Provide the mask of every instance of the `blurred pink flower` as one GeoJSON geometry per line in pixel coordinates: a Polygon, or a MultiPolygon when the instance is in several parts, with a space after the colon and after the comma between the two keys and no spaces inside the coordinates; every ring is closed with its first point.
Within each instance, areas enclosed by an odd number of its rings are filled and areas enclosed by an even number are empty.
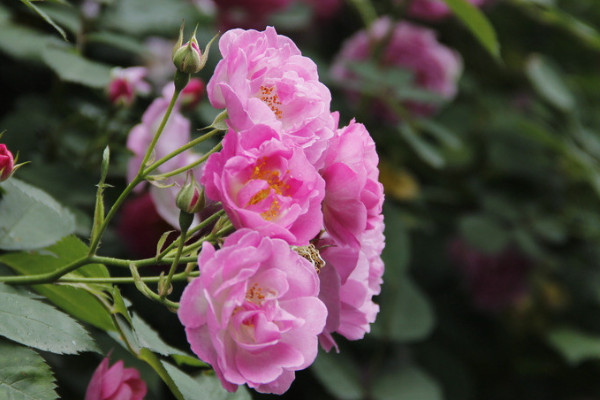
{"type": "Polygon", "coordinates": [[[181,100],[180,100],[182,107],[187,108],[194,108],[201,100],[204,95],[205,91],[205,84],[203,80],[199,78],[191,78],[190,80],[181,93],[181,100]]]}
{"type": "Polygon", "coordinates": [[[7,180],[12,174],[14,169],[14,159],[13,155],[10,151],[5,144],[0,144],[0,182],[7,180]]]}
{"type": "Polygon", "coordinates": [[[114,104],[123,104],[128,105],[132,104],[135,98],[136,94],[147,94],[150,92],[151,88],[149,84],[143,80],[147,72],[146,68],[142,67],[138,67],[122,68],[116,67],[111,70],[111,78],[107,90],[110,102],[114,104]]]}
{"type": "Polygon", "coordinates": [[[450,244],[450,256],[461,273],[471,294],[474,304],[480,309],[492,311],[499,311],[514,304],[526,295],[529,289],[528,275],[533,266],[532,261],[513,248],[508,248],[496,254],[485,254],[471,247],[465,242],[459,239],[455,239],[450,244]]]}
{"type": "Polygon", "coordinates": [[[198,261],[201,275],[188,284],[182,295],[178,316],[185,328],[188,341],[199,358],[211,364],[226,390],[232,391],[244,383],[260,392],[282,394],[288,389],[295,376],[295,371],[308,367],[316,358],[318,345],[317,336],[324,327],[327,311],[323,303],[317,298],[319,291],[319,280],[312,264],[290,249],[289,245],[282,240],[265,237],[258,232],[247,229],[240,229],[226,239],[222,248],[216,251],[209,242],[204,242],[198,261]]]}
{"type": "Polygon", "coordinates": [[[353,120],[349,125],[338,130],[335,136],[330,141],[325,157],[325,166],[320,172],[326,183],[325,197],[323,204],[324,225],[327,232],[339,242],[349,244],[358,244],[358,239],[366,229],[373,229],[373,222],[381,215],[384,196],[382,184],[378,180],[379,175],[378,164],[379,159],[375,148],[375,144],[364,125],[357,123],[353,120]]]}
{"type": "MultiPolygon", "coordinates": [[[[406,22],[393,23],[391,19],[383,17],[374,22],[369,31],[360,31],[347,40],[335,60],[331,70],[332,77],[341,84],[348,83],[360,83],[359,78],[349,69],[349,63],[367,61],[372,57],[377,46],[384,45],[379,60],[372,60],[384,70],[396,68],[408,70],[414,75],[412,79],[414,86],[437,95],[446,100],[452,99],[456,95],[458,79],[462,71],[462,62],[459,54],[439,43],[436,38],[434,31],[406,22]]],[[[420,103],[416,101],[406,101],[402,102],[414,113],[424,115],[432,114],[437,108],[432,104],[420,103]]],[[[377,102],[376,108],[379,113],[393,120],[398,118],[392,109],[383,102],[377,102]]],[[[396,88],[390,87],[388,93],[381,93],[381,96],[393,96],[396,88]]]]}
{"type": "Polygon", "coordinates": [[[313,7],[315,15],[319,18],[329,18],[336,14],[341,8],[343,4],[343,0],[302,0],[303,2],[308,4],[313,7]]]}
{"type": "MultiPolygon", "coordinates": [[[[129,134],[127,141],[127,148],[133,153],[133,157],[129,160],[127,172],[128,181],[132,181],[138,172],[145,153],[168,107],[174,87],[172,83],[164,88],[162,97],[155,99],[143,115],[141,123],[133,127],[129,134]]],[[[155,147],[153,159],[157,160],[186,144],[191,140],[191,132],[190,121],[179,112],[179,101],[171,115],[155,147]]],[[[164,187],[152,186],[150,190],[156,207],[160,215],[173,226],[179,228],[178,218],[179,212],[175,205],[175,199],[180,187],[185,182],[185,174],[181,173],[160,184],[164,187]]],[[[188,150],[176,156],[159,167],[156,173],[165,173],[187,165],[196,160],[199,156],[188,150]]],[[[139,185],[135,191],[141,191],[143,186],[139,185]]]]}
{"type": "Polygon", "coordinates": [[[293,0],[214,0],[218,13],[218,21],[220,30],[224,31],[235,28],[254,29],[264,29],[266,25],[268,17],[275,12],[283,10],[291,4],[293,0]]]}
{"type": "Polygon", "coordinates": [[[142,400],[147,392],[146,383],[141,379],[138,371],[133,368],[124,368],[123,361],[119,360],[113,366],[109,368],[109,359],[105,357],[95,371],[86,390],[85,400],[142,400]]]}
{"type": "Polygon", "coordinates": [[[267,124],[280,131],[285,142],[290,142],[304,149],[310,162],[317,165],[326,146],[327,140],[333,136],[334,121],[330,112],[331,95],[328,89],[319,80],[316,64],[308,58],[302,56],[298,48],[289,38],[277,34],[274,28],[269,27],[263,32],[251,30],[246,31],[238,29],[226,32],[220,39],[219,46],[223,58],[218,64],[207,86],[208,97],[214,108],[227,108],[229,125],[236,130],[243,130],[257,124],[267,124]]]}
{"type": "MultiPolygon", "coordinates": [[[[442,19],[450,15],[451,11],[447,5],[441,0],[412,0],[412,1],[408,9],[408,15],[425,20],[433,21],[442,19]]],[[[480,6],[487,0],[466,0],[470,3],[476,6],[480,6]]]]}
{"type": "Polygon", "coordinates": [[[117,228],[117,232],[130,252],[137,257],[146,258],[156,255],[156,246],[163,233],[169,231],[171,227],[158,213],[151,194],[147,192],[139,196],[128,199],[123,206],[117,228]]]}
{"type": "Polygon", "coordinates": [[[230,130],[225,136],[221,152],[212,154],[206,163],[201,181],[205,185],[207,197],[213,200],[221,201],[229,217],[236,228],[246,227],[254,229],[266,236],[283,239],[293,245],[305,245],[318,234],[323,225],[321,206],[325,191],[325,183],[317,171],[307,160],[303,152],[298,148],[290,146],[282,142],[278,133],[268,125],[256,125],[251,128],[240,132],[230,130]]]}
{"type": "Polygon", "coordinates": [[[373,301],[373,297],[379,294],[384,270],[384,265],[381,259],[381,253],[385,244],[383,216],[379,215],[373,222],[373,227],[363,232],[357,244],[340,243],[325,233],[317,246],[322,247],[321,254],[327,264],[320,271],[321,291],[319,297],[326,304],[328,311],[326,326],[320,337],[321,345],[328,351],[333,347],[338,347],[332,335],[335,331],[350,340],[362,339],[366,333],[370,332],[370,324],[374,322],[380,307],[373,301]]]}

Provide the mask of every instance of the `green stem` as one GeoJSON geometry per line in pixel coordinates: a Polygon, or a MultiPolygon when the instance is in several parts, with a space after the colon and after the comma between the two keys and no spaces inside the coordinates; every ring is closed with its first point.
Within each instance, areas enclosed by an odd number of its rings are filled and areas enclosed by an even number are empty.
{"type": "Polygon", "coordinates": [[[181,236],[175,257],[172,263],[165,281],[159,292],[161,300],[165,299],[175,272],[179,264],[182,252],[184,248],[185,243],[187,234],[187,227],[186,229],[182,229],[181,236]]]}
{"type": "Polygon", "coordinates": [[[174,157],[193,147],[198,144],[204,142],[222,131],[218,129],[213,129],[207,133],[191,141],[185,145],[181,147],[166,155],[160,159],[156,161],[143,170],[143,174],[146,175],[174,157]]]}
{"type": "MultiPolygon", "coordinates": [[[[137,268],[158,265],[170,265],[173,261],[171,258],[163,259],[156,257],[144,259],[136,260],[119,259],[115,258],[98,256],[92,256],[90,263],[98,263],[129,268],[130,264],[135,264],[137,268]]],[[[183,257],[179,262],[193,262],[197,260],[197,257],[183,257]]]]}
{"type": "MultiPolygon", "coordinates": [[[[135,283],[134,278],[130,277],[99,278],[90,278],[80,277],[76,278],[68,277],[62,277],[55,283],[73,283],[96,284],[122,284],[135,283]]],[[[172,276],[172,281],[181,281],[185,280],[190,276],[194,277],[198,276],[198,272],[190,273],[181,272],[172,276]]],[[[140,277],[139,279],[146,283],[157,283],[161,280],[161,276],[151,276],[149,277],[140,277]]]]}
{"type": "Polygon", "coordinates": [[[370,27],[371,23],[377,19],[377,13],[373,5],[370,0],[347,0],[358,12],[366,28],[370,27]]]}
{"type": "Polygon", "coordinates": [[[176,89],[172,97],[164,116],[147,150],[139,169],[137,176],[143,176],[146,164],[148,162],[161,134],[164,129],[181,91],[176,89]]]}
{"type": "Polygon", "coordinates": [[[41,274],[31,275],[9,276],[0,276],[0,281],[9,284],[21,284],[32,285],[52,282],[58,279],[62,276],[78,268],[90,263],[91,257],[84,257],[70,263],[63,267],[51,272],[41,274]]]}
{"type": "Polygon", "coordinates": [[[139,274],[135,265],[130,265],[130,270],[132,274],[133,282],[138,290],[143,294],[150,299],[166,305],[168,307],[177,309],[179,306],[179,304],[171,301],[161,296],[150,289],[142,279],[139,274]]]}
{"type": "MultiPolygon", "coordinates": [[[[66,274],[86,265],[99,263],[128,268],[132,263],[138,267],[142,267],[160,264],[164,264],[168,265],[172,263],[172,259],[166,259],[158,260],[154,258],[138,260],[129,260],[106,257],[94,256],[87,256],[74,261],[54,271],[46,273],[30,275],[6,276],[0,276],[0,282],[16,285],[25,285],[46,284],[54,282],[60,279],[66,274]]],[[[179,263],[188,263],[197,261],[197,256],[183,257],[179,259],[179,263]]]]}
{"type": "Polygon", "coordinates": [[[170,177],[192,169],[206,161],[210,155],[222,149],[222,143],[218,143],[218,144],[196,161],[188,165],[184,166],[172,171],[162,174],[152,175],[147,178],[152,179],[158,180],[170,177]]]}
{"type": "Polygon", "coordinates": [[[108,225],[119,209],[124,201],[138,184],[145,179],[145,166],[152,154],[160,136],[162,133],[171,114],[181,90],[175,90],[167,109],[155,134],[148,148],[140,165],[140,167],[136,176],[127,186],[112,206],[99,228],[90,244],[88,255],[91,256],[95,254],[98,248],[101,239],[108,225]]]}
{"type": "MultiPolygon", "coordinates": [[[[192,237],[195,233],[203,229],[209,225],[214,222],[223,215],[225,214],[225,210],[220,210],[204,220],[196,226],[194,228],[190,229],[188,233],[188,237],[192,237]]],[[[162,251],[156,258],[156,259],[160,260],[177,245],[179,245],[179,241],[181,240],[181,235],[178,239],[173,242],[162,251]]],[[[200,242],[205,241],[201,240],[200,242]]]]}

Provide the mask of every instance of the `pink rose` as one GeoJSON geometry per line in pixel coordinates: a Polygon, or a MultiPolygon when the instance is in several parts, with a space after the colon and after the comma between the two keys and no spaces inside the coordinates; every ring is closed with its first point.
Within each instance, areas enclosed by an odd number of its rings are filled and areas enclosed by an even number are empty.
{"type": "Polygon", "coordinates": [[[10,151],[5,144],[0,144],[0,182],[7,180],[12,174],[14,169],[14,159],[13,155],[10,151]]]}
{"type": "Polygon", "coordinates": [[[124,368],[123,361],[117,361],[113,366],[109,368],[109,361],[106,357],[96,369],[93,375],[86,391],[85,400],[142,400],[147,392],[146,383],[141,379],[138,371],[133,368],[124,368]]]}
{"type": "Polygon", "coordinates": [[[207,86],[208,97],[212,105],[217,108],[227,108],[230,126],[236,130],[243,130],[257,124],[266,124],[281,132],[285,142],[289,142],[304,149],[310,162],[317,165],[326,146],[326,142],[333,134],[334,122],[329,111],[331,98],[329,90],[319,81],[316,64],[308,58],[302,56],[298,48],[289,38],[277,34],[274,28],[269,27],[263,32],[251,30],[246,31],[238,29],[228,31],[220,38],[219,47],[223,58],[218,64],[207,86]]]}
{"type": "MultiPolygon", "coordinates": [[[[450,15],[451,11],[447,5],[441,0],[412,0],[412,1],[408,9],[408,15],[425,20],[433,21],[442,19],[450,15]]],[[[487,0],[467,0],[472,4],[476,6],[480,6],[487,0]]]]}
{"type": "Polygon", "coordinates": [[[191,78],[190,80],[181,93],[181,102],[183,107],[189,108],[193,108],[199,103],[203,96],[205,92],[205,84],[203,80],[199,78],[191,78]]]}
{"type": "Polygon", "coordinates": [[[204,243],[198,261],[201,275],[188,285],[182,294],[178,316],[185,328],[188,341],[199,358],[211,364],[224,387],[230,391],[236,390],[236,385],[246,384],[260,392],[282,394],[288,389],[295,376],[295,371],[308,367],[314,360],[317,354],[318,341],[317,336],[324,327],[327,311],[323,303],[317,298],[319,291],[319,280],[312,264],[290,249],[289,245],[282,240],[265,237],[258,232],[247,229],[240,229],[226,239],[222,248],[216,251],[209,242],[204,243]]]}
{"type": "Polygon", "coordinates": [[[133,103],[136,94],[147,94],[150,92],[151,88],[149,84],[143,80],[147,72],[146,68],[142,67],[121,68],[117,67],[112,69],[111,74],[111,79],[107,88],[109,99],[113,104],[117,104],[121,103],[127,105],[133,103]]]}
{"type": "Polygon", "coordinates": [[[207,198],[221,202],[229,217],[236,228],[246,227],[254,229],[266,236],[283,239],[292,245],[305,245],[318,234],[323,224],[321,205],[325,191],[325,183],[316,170],[307,160],[301,149],[282,143],[278,133],[267,125],[257,125],[240,132],[230,131],[225,135],[222,151],[211,155],[204,168],[201,182],[205,185],[207,198]]]}
{"type": "Polygon", "coordinates": [[[529,275],[534,265],[532,261],[515,248],[508,247],[497,253],[489,254],[484,253],[468,245],[464,240],[455,239],[450,243],[449,250],[451,258],[461,274],[469,291],[475,306],[482,310],[491,311],[500,311],[516,304],[530,293],[529,275]]]}
{"type": "MultiPolygon", "coordinates": [[[[127,148],[133,152],[133,156],[129,161],[127,173],[128,180],[132,181],[137,173],[146,151],[168,107],[174,88],[172,83],[165,86],[162,97],[155,99],[143,115],[141,123],[133,127],[129,134],[127,141],[127,148]]],[[[179,112],[179,101],[171,115],[155,147],[153,160],[157,160],[186,144],[191,140],[191,132],[190,121],[179,112]]],[[[180,187],[185,182],[185,174],[183,173],[160,183],[162,187],[152,186],[150,191],[158,212],[162,217],[174,227],[179,228],[178,218],[179,212],[175,205],[175,199],[180,187]]],[[[165,173],[187,165],[198,159],[198,155],[188,150],[178,155],[165,163],[157,169],[155,173],[165,173]]],[[[140,191],[143,186],[138,186],[135,190],[140,191]]],[[[199,176],[198,170],[195,175],[199,176]]]]}
{"type": "Polygon", "coordinates": [[[338,13],[341,8],[344,2],[340,0],[303,0],[303,2],[308,4],[313,7],[315,15],[319,18],[329,18],[333,16],[338,13]]]}
{"type": "Polygon", "coordinates": [[[327,264],[320,271],[321,291],[319,297],[326,304],[328,311],[326,326],[320,337],[321,345],[328,351],[333,347],[338,347],[331,333],[336,332],[350,340],[362,339],[366,333],[370,332],[370,324],[374,322],[379,310],[379,306],[373,302],[373,297],[379,294],[384,270],[384,265],[381,259],[381,253],[385,244],[383,218],[381,215],[373,221],[373,228],[365,231],[359,238],[359,244],[346,244],[338,242],[328,235],[324,234],[318,244],[322,248],[321,255],[327,264]]]}
{"type": "MultiPolygon", "coordinates": [[[[360,31],[345,42],[332,67],[331,74],[339,82],[356,82],[358,78],[348,67],[348,63],[366,61],[371,57],[374,48],[384,45],[380,58],[376,63],[385,69],[398,68],[407,70],[413,73],[413,84],[419,88],[437,95],[442,99],[451,100],[457,93],[457,82],[462,70],[462,62],[459,54],[439,43],[436,38],[434,31],[406,22],[392,23],[391,19],[383,16],[371,26],[370,31],[360,31]]],[[[436,108],[434,104],[426,104],[413,101],[403,103],[414,113],[422,115],[432,114],[436,108]]],[[[398,119],[396,115],[385,103],[377,102],[376,107],[381,114],[392,120],[398,119]]],[[[390,94],[395,89],[390,87],[390,94]]]]}
{"type": "Polygon", "coordinates": [[[373,228],[373,221],[380,216],[384,198],[382,185],[378,180],[378,156],[375,148],[375,144],[364,125],[352,121],[349,125],[338,130],[335,137],[331,140],[325,157],[325,167],[320,171],[326,183],[325,197],[323,204],[324,225],[328,233],[341,243],[358,244],[358,238],[365,230],[373,228]]]}
{"type": "Polygon", "coordinates": [[[234,28],[257,29],[264,29],[268,18],[272,14],[288,7],[292,2],[292,0],[215,0],[218,12],[219,27],[223,31],[229,30],[234,28]]]}
{"type": "Polygon", "coordinates": [[[146,258],[156,255],[156,246],[163,233],[173,229],[158,213],[150,192],[141,195],[127,200],[123,206],[117,228],[117,232],[129,251],[137,257],[146,258]]]}

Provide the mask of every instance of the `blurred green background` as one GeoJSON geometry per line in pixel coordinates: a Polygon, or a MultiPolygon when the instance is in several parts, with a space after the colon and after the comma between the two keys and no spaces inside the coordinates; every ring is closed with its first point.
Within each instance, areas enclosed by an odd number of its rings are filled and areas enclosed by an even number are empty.
{"type": "MultiPolygon", "coordinates": [[[[386,269],[378,319],[364,341],[349,342],[339,337],[340,353],[322,353],[310,370],[300,372],[286,399],[454,400],[600,400],[600,33],[600,2],[594,0],[498,0],[486,3],[481,10],[494,29],[500,50],[496,58],[479,43],[483,25],[470,26],[456,16],[430,22],[408,17],[403,2],[355,0],[342,3],[329,14],[321,16],[312,3],[295,1],[253,23],[273,25],[318,64],[321,78],[332,89],[332,110],[340,110],[342,125],[355,117],[365,124],[378,144],[382,180],[386,189],[386,269]],[[329,68],[346,39],[361,29],[372,13],[399,21],[407,19],[436,31],[439,42],[459,52],[464,64],[456,98],[443,102],[425,95],[407,79],[395,81],[374,61],[357,65],[358,84],[333,80],[329,68]],[[425,117],[407,114],[392,123],[367,106],[390,94],[377,85],[392,86],[400,104],[403,93],[421,94],[420,101],[436,103],[436,112],[425,117]],[[360,106],[345,91],[350,85],[363,94],[360,106]]],[[[173,73],[169,52],[184,18],[189,31],[198,23],[198,39],[202,47],[224,23],[206,1],[164,0],[35,1],[47,21],[23,2],[12,1],[0,3],[0,131],[7,130],[1,140],[30,164],[18,171],[18,177],[47,191],[76,215],[79,235],[88,236],[102,150],[109,142],[113,155],[109,183],[122,188],[128,154],[125,145],[128,132],[173,73]],[[129,108],[110,105],[106,92],[111,67],[148,66],[155,94],[140,98],[129,108]]],[[[73,357],[46,356],[56,374],[62,399],[79,398],[99,360],[95,354],[73,357]]],[[[166,341],[181,349],[188,347],[175,316],[151,304],[139,311],[166,341]]],[[[132,255],[113,226],[101,248],[104,254],[125,257],[132,255]]],[[[200,106],[187,114],[196,130],[210,123],[216,113],[204,98],[200,106]]],[[[147,367],[143,371],[151,389],[148,399],[169,399],[169,393],[147,367]]],[[[219,57],[216,47],[200,77],[207,82],[219,57]]],[[[98,337],[102,347],[122,354],[107,337],[98,337]]],[[[124,291],[135,304],[136,290],[124,291]]],[[[119,191],[107,190],[109,200],[119,191]]],[[[275,398],[253,393],[254,398],[275,398]]]]}

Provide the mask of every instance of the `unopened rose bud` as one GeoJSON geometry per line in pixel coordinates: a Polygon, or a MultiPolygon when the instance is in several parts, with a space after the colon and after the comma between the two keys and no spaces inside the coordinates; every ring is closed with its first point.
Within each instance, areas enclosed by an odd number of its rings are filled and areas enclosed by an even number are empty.
{"type": "Polygon", "coordinates": [[[174,64],[180,72],[188,74],[196,73],[203,69],[207,60],[210,47],[216,36],[208,43],[203,52],[200,49],[196,37],[197,26],[192,34],[188,42],[183,45],[183,23],[180,29],[179,38],[173,50],[172,56],[174,64]]]}
{"type": "Polygon", "coordinates": [[[107,88],[108,97],[112,104],[119,105],[131,105],[135,98],[136,94],[147,94],[151,91],[151,86],[143,80],[147,72],[146,68],[142,67],[138,67],[122,68],[116,67],[111,70],[111,79],[107,88]]]}
{"type": "Polygon", "coordinates": [[[205,91],[205,84],[203,80],[199,78],[191,78],[181,93],[181,102],[182,106],[189,108],[195,107],[200,101],[205,91]]]}
{"type": "Polygon", "coordinates": [[[174,64],[178,69],[180,71],[189,74],[198,73],[204,66],[207,60],[202,58],[202,52],[199,47],[199,45],[195,36],[196,32],[195,29],[188,42],[184,44],[180,44],[182,41],[182,37],[183,25],[180,33],[180,37],[177,43],[180,46],[173,51],[173,60],[174,64]]]}
{"type": "Polygon", "coordinates": [[[13,173],[15,169],[15,162],[14,158],[12,154],[8,149],[5,144],[0,144],[0,182],[7,180],[13,173]]]}
{"type": "Polygon", "coordinates": [[[190,172],[187,177],[186,182],[179,192],[176,198],[176,206],[182,211],[191,214],[197,213],[204,208],[205,202],[204,190],[194,178],[192,173],[190,172]]]}

